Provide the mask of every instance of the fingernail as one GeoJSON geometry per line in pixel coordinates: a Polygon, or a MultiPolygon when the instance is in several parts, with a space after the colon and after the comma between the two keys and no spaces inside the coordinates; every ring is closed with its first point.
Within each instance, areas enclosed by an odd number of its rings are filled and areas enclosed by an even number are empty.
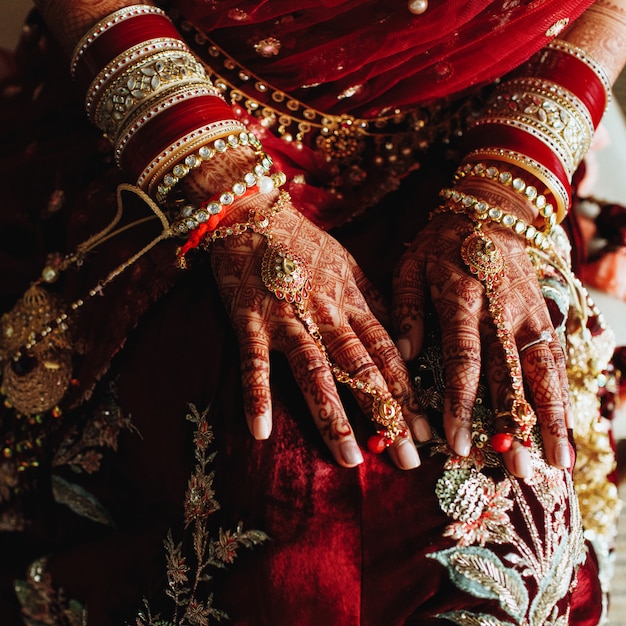
{"type": "Polygon", "coordinates": [[[396,343],[396,346],[403,360],[408,361],[411,356],[411,343],[409,339],[403,337],[398,339],[396,343]]]}
{"type": "Polygon", "coordinates": [[[347,465],[353,466],[361,464],[363,461],[363,457],[361,451],[359,447],[354,441],[349,440],[343,442],[340,447],[342,457],[344,461],[347,465]]]}
{"type": "Polygon", "coordinates": [[[568,469],[572,463],[571,453],[569,444],[565,441],[562,441],[557,444],[555,452],[556,462],[558,466],[564,469],[568,469]]]}
{"type": "Polygon", "coordinates": [[[426,418],[421,416],[415,416],[411,421],[411,430],[413,434],[414,438],[421,442],[429,441],[432,437],[432,432],[426,418]]]}
{"type": "Polygon", "coordinates": [[[456,433],[454,439],[454,443],[453,447],[455,452],[459,455],[464,457],[469,455],[471,448],[471,436],[469,430],[465,428],[460,428],[456,433]]]}
{"type": "Polygon", "coordinates": [[[260,415],[255,418],[253,422],[253,436],[258,440],[264,440],[269,438],[271,431],[271,427],[269,421],[265,415],[260,415]]]}
{"type": "Polygon", "coordinates": [[[398,462],[402,468],[407,470],[417,468],[420,464],[420,460],[417,451],[412,443],[406,440],[402,440],[395,449],[398,457],[398,462]]]}
{"type": "Polygon", "coordinates": [[[515,452],[514,464],[517,476],[521,478],[530,478],[533,474],[533,469],[530,454],[525,446],[519,446],[515,452]]]}

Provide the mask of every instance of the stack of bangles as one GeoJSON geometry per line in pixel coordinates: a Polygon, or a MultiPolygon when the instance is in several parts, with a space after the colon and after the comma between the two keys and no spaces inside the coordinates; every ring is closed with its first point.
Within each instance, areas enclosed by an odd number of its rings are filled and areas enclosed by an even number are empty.
{"type": "Polygon", "coordinates": [[[289,195],[282,191],[271,208],[251,210],[248,221],[221,226],[221,221],[238,203],[254,194],[271,194],[287,181],[282,172],[271,174],[272,160],[264,151],[257,137],[246,129],[209,79],[200,60],[195,57],[162,9],[146,5],[124,7],[104,18],[88,31],[76,46],[71,61],[71,73],[84,94],[88,116],[112,143],[117,165],[133,177],[139,189],[176,212],[169,232],[188,238],[177,254],[179,267],[186,267],[185,254],[196,247],[207,248],[217,240],[251,231],[263,236],[267,243],[261,269],[263,284],[276,298],[289,302],[326,360],[336,380],[372,398],[372,417],[377,433],[370,439],[369,448],[380,453],[398,438],[408,436],[400,406],[390,393],[352,375],[332,362],[318,328],[305,306],[313,277],[305,261],[284,245],[274,242],[272,230],[273,217],[289,202],[289,195]],[[179,182],[200,166],[233,149],[246,149],[256,156],[255,166],[227,189],[196,206],[177,196],[179,182]]]}
{"type": "Polygon", "coordinates": [[[454,176],[454,184],[480,177],[517,192],[537,216],[533,223],[528,223],[513,213],[457,188],[445,188],[440,193],[443,203],[434,213],[454,212],[466,215],[473,224],[472,230],[462,243],[461,256],[468,269],[484,286],[491,318],[504,354],[513,396],[509,406],[495,412],[496,420],[492,446],[498,452],[508,451],[516,438],[526,446],[531,446],[531,434],[536,422],[535,412],[525,398],[519,354],[511,331],[505,321],[498,285],[506,273],[506,262],[501,250],[483,228],[485,224],[496,223],[511,229],[528,245],[544,250],[552,249],[550,232],[565,216],[569,208],[572,176],[589,148],[595,131],[610,99],[610,83],[603,69],[581,49],[565,41],[554,40],[514,75],[499,84],[488,101],[483,115],[476,119],[466,136],[466,156],[454,176]]]}

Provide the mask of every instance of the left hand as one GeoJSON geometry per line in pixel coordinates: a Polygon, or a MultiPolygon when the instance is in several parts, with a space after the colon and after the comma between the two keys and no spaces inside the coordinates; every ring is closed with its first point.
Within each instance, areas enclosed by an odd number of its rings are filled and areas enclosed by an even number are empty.
{"type": "MultiPolygon", "coordinates": [[[[471,448],[472,412],[481,373],[485,373],[494,409],[504,410],[512,404],[513,392],[502,346],[496,334],[483,284],[469,272],[460,254],[461,244],[472,231],[472,224],[466,216],[447,213],[436,215],[401,258],[394,275],[394,320],[399,333],[397,344],[405,360],[413,359],[420,352],[424,337],[424,311],[426,299],[431,298],[438,317],[442,335],[442,347],[445,371],[444,427],[447,441],[454,452],[467,457],[471,448]]],[[[570,416],[567,380],[563,350],[556,339],[550,317],[524,243],[512,230],[500,225],[487,224],[482,227],[504,254],[506,265],[505,275],[498,288],[499,298],[503,305],[503,319],[516,346],[529,399],[537,414],[548,462],[563,469],[571,466],[570,448],[567,437],[570,416]],[[537,341],[546,331],[550,332],[550,342],[537,341]]],[[[510,450],[504,453],[505,466],[516,476],[525,477],[533,473],[529,450],[516,440],[510,450]]]]}

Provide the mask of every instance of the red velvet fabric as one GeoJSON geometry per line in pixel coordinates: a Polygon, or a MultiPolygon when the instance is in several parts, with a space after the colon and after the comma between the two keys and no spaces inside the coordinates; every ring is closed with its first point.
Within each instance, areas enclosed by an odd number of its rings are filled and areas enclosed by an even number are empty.
{"type": "MultiPolygon", "coordinates": [[[[182,276],[172,267],[173,245],[167,244],[146,257],[87,308],[79,327],[83,352],[74,404],[97,399],[106,378],[115,380],[121,407],[138,431],[122,433],[117,452],[106,455],[102,472],[78,478],[112,512],[116,528],[106,528],[78,517],[54,502],[44,477],[36,494],[25,498],[24,509],[32,520],[24,532],[0,534],[0,612],[5,626],[21,624],[10,585],[38,555],[47,554],[55,583],[89,607],[89,626],[116,626],[131,618],[144,595],[155,601],[164,586],[162,539],[170,525],[180,532],[183,494],[192,464],[189,426],[184,419],[188,402],[209,407],[219,452],[215,463],[217,496],[223,508],[218,521],[227,528],[242,520],[246,528],[261,528],[272,538],[267,545],[244,551],[233,566],[215,576],[215,605],[227,611],[237,626],[320,626],[387,626],[444,624],[435,614],[458,608],[488,612],[506,619],[496,602],[461,593],[451,582],[446,571],[425,554],[454,544],[441,533],[449,521],[440,509],[433,489],[445,458],[422,449],[423,468],[408,473],[395,469],[386,457],[365,452],[366,462],[356,470],[341,469],[331,460],[282,357],[273,355],[274,432],[267,442],[255,442],[248,433],[241,404],[238,350],[206,261],[182,276]]],[[[590,2],[447,2],[432,0],[425,16],[411,17],[404,2],[292,2],[225,2],[218,3],[180,2],[183,9],[239,51],[243,64],[324,109],[374,111],[449,95],[510,70],[546,41],[545,32],[559,18],[576,15],[590,2]],[[258,34],[279,34],[288,54],[267,62],[250,49],[258,34]],[[356,101],[336,101],[336,92],[366,79],[368,87],[356,101]],[[235,20],[243,12],[253,17],[249,23],[235,20]],[[300,86],[317,82],[327,86],[304,89],[300,86]]],[[[4,132],[3,171],[22,192],[19,200],[7,186],[1,190],[4,219],[26,244],[7,241],[7,261],[24,286],[47,251],[67,235],[67,249],[112,216],[114,184],[120,179],[95,131],[89,131],[65,81],[56,74],[52,83],[42,76],[3,106],[15,124],[4,132]],[[44,213],[25,216],[24,206],[43,207],[50,191],[61,185],[66,193],[65,217],[44,213]],[[43,215],[49,236],[41,240],[37,226],[43,215]],[[32,171],[39,173],[36,185],[29,185],[32,171]]],[[[435,155],[363,219],[334,231],[382,292],[389,296],[390,273],[405,244],[417,235],[427,212],[415,210],[416,201],[430,209],[455,164],[435,155]]],[[[137,234],[132,231],[100,248],[96,262],[69,276],[64,288],[70,300],[137,249],[137,234]]],[[[600,608],[594,561],[580,570],[571,623],[589,626],[597,622],[600,608]]],[[[350,398],[345,400],[362,444],[369,433],[369,425],[350,398]]],[[[8,302],[17,291],[18,284],[6,284],[3,295],[8,302]]],[[[47,51],[43,40],[35,40],[39,51],[47,51]]],[[[522,530],[519,514],[511,522],[522,530]]],[[[130,200],[131,213],[142,209],[130,200]]],[[[507,547],[494,547],[503,556],[507,547]]]]}

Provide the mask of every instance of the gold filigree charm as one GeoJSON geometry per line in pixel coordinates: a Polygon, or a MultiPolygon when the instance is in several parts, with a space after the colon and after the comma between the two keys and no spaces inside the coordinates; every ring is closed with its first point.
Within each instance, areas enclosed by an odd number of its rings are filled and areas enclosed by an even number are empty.
{"type": "MultiPolygon", "coordinates": [[[[402,416],[402,411],[398,402],[390,395],[380,395],[377,393],[374,397],[372,405],[372,420],[377,426],[377,434],[371,436],[368,440],[368,448],[375,453],[379,453],[394,442],[399,437],[408,437],[408,431],[403,427],[402,416]]],[[[374,394],[374,389],[369,392],[374,394]]]]}
{"type": "Polygon", "coordinates": [[[478,230],[474,230],[463,242],[461,248],[461,256],[471,273],[483,282],[488,283],[490,287],[498,283],[504,274],[505,262],[500,250],[493,241],[478,230]]]}
{"type": "Polygon", "coordinates": [[[37,285],[30,287],[11,312],[4,314],[0,320],[0,358],[5,363],[2,374],[2,393],[6,396],[8,404],[24,415],[31,415],[45,412],[55,407],[62,399],[70,385],[72,370],[72,348],[63,319],[63,310],[59,299],[37,285]]]}
{"type": "Polygon", "coordinates": [[[311,288],[311,273],[306,262],[289,248],[281,244],[269,244],[262,260],[261,276],[264,286],[279,299],[283,299],[290,303],[300,303],[307,298],[311,288]]]}
{"type": "Polygon", "coordinates": [[[322,122],[322,127],[317,142],[318,147],[331,159],[350,157],[358,151],[360,136],[362,135],[363,129],[355,119],[345,114],[338,118],[325,117],[322,122]]]}

